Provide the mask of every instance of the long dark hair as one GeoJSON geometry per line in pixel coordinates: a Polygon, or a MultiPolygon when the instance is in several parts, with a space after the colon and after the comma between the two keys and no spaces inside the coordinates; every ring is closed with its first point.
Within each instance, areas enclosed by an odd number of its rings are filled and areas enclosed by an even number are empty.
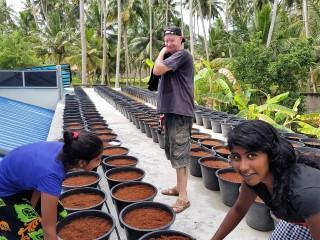
{"type": "Polygon", "coordinates": [[[315,168],[320,169],[320,167],[315,160],[298,154],[294,149],[290,142],[280,136],[277,130],[269,124],[260,120],[254,120],[252,121],[245,121],[234,128],[228,136],[228,146],[231,150],[234,146],[239,146],[247,150],[256,152],[259,151],[266,153],[269,159],[269,168],[274,178],[272,199],[271,199],[273,207],[285,214],[287,211],[287,201],[290,188],[291,179],[293,179],[297,173],[294,169],[297,163],[302,163],[315,168]]]}
{"type": "Polygon", "coordinates": [[[73,167],[77,166],[77,165],[81,159],[88,163],[93,159],[100,155],[103,150],[103,143],[99,137],[92,133],[86,131],[76,132],[64,131],[62,140],[64,144],[59,156],[63,164],[65,169],[68,170],[73,167]]]}

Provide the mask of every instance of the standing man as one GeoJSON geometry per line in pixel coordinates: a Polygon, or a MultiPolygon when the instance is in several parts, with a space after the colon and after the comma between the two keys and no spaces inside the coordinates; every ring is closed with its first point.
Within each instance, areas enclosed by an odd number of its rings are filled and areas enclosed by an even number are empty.
{"type": "Polygon", "coordinates": [[[165,46],[160,52],[155,62],[153,73],[155,75],[161,76],[158,93],[157,109],[158,113],[164,114],[165,138],[165,152],[168,160],[170,160],[173,168],[176,169],[176,177],[177,181],[175,186],[171,188],[163,190],[162,194],[174,196],[178,196],[178,198],[172,207],[176,213],[181,212],[190,206],[187,191],[187,184],[188,176],[187,167],[190,161],[190,138],[193,121],[194,105],[194,72],[192,55],[188,51],[184,50],[183,45],[184,40],[180,28],[173,26],[166,29],[164,33],[164,38],[165,46]],[[164,59],[165,54],[170,53],[171,56],[164,59]]]}

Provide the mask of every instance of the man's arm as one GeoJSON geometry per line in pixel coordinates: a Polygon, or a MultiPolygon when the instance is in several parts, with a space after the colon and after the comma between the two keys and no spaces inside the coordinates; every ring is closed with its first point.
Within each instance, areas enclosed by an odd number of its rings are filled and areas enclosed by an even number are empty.
{"type": "Polygon", "coordinates": [[[155,64],[153,70],[153,74],[158,76],[162,75],[167,72],[171,70],[172,69],[168,68],[164,63],[163,65],[164,55],[165,55],[167,51],[166,47],[164,47],[160,52],[155,62],[155,64]]]}

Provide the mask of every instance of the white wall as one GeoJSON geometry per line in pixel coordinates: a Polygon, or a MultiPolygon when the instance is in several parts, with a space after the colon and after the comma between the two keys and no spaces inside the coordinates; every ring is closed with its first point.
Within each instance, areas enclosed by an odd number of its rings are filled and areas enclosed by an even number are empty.
{"type": "Polygon", "coordinates": [[[21,88],[17,89],[7,88],[0,88],[0,96],[30,104],[49,109],[54,110],[56,110],[55,109],[60,97],[60,93],[58,88],[49,89],[43,88],[21,88]]]}

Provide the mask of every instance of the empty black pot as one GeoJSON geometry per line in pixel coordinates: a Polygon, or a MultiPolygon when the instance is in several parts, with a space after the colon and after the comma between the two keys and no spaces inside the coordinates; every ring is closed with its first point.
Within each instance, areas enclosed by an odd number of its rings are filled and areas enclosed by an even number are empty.
{"type": "Polygon", "coordinates": [[[141,240],[147,240],[156,239],[160,239],[163,237],[175,237],[173,236],[179,237],[183,237],[188,239],[189,240],[196,240],[196,239],[188,234],[179,231],[171,230],[161,230],[157,231],[154,231],[154,232],[143,235],[144,236],[138,239],[141,240]]]}

